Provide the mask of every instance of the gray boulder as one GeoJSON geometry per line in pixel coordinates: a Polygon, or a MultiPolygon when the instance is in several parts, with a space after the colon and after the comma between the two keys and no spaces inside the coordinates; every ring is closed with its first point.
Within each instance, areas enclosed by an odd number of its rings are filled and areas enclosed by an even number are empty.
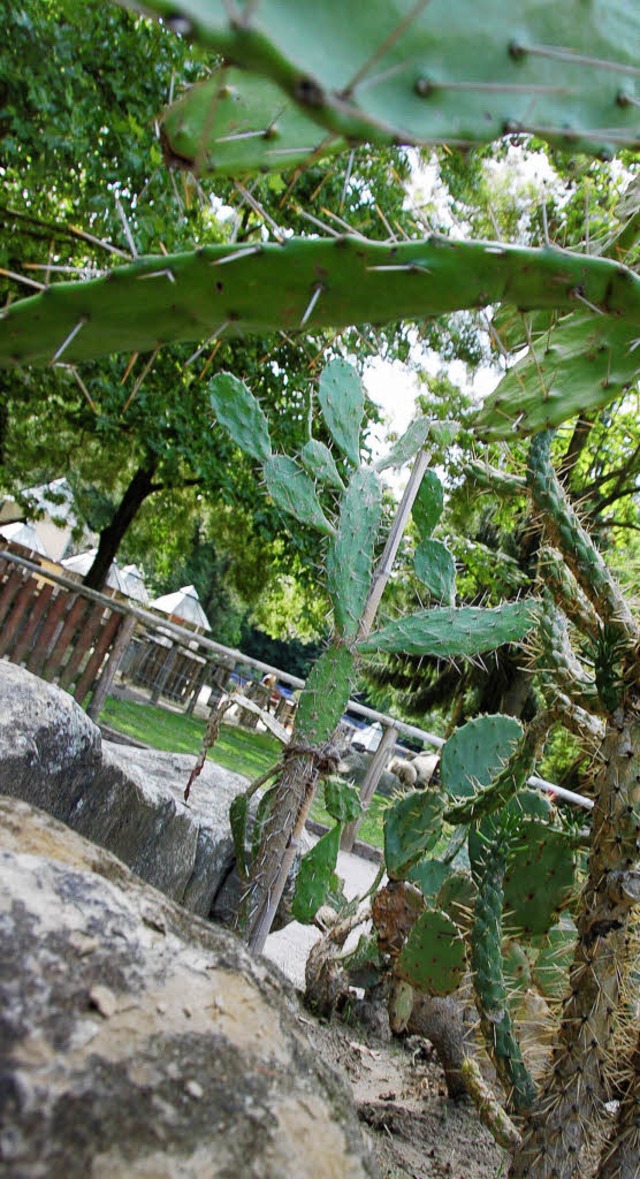
{"type": "MultiPolygon", "coordinates": [[[[350,748],[341,759],[339,769],[340,774],[350,781],[360,790],[372,760],[373,754],[350,748]]],[[[381,776],[375,793],[388,797],[399,791],[399,782],[396,776],[384,770],[381,776]]]]}
{"type": "Polygon", "coordinates": [[[5,661],[0,661],[0,793],[20,798],[43,809],[119,857],[142,878],[200,916],[210,915],[216,896],[233,870],[235,859],[228,821],[229,806],[234,797],[247,788],[248,780],[207,760],[186,804],[182,795],[195,759],[191,756],[136,748],[102,741],[100,731],[66,692],[5,661]]]}
{"type": "Polygon", "coordinates": [[[322,1064],[308,1042],[292,990],[264,960],[254,961],[233,936],[198,919],[135,877],[117,859],[23,802],[0,798],[0,877],[3,899],[0,921],[0,1064],[3,1100],[0,1104],[0,1176],[7,1179],[179,1179],[289,1179],[362,1179],[374,1175],[350,1096],[342,1081],[322,1064]]]}

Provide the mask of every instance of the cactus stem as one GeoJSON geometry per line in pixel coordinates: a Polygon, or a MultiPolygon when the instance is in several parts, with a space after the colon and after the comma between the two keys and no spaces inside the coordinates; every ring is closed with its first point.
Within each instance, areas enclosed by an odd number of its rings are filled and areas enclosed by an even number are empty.
{"type": "Polygon", "coordinates": [[[323,284],[319,283],[316,286],[309,302],[300,322],[300,327],[304,327],[310,317],[323,290],[323,284]]]}
{"type": "Polygon", "coordinates": [[[71,330],[57,349],[51,359],[50,366],[52,366],[56,363],[79,332],[88,320],[88,316],[82,316],[71,330]]]}

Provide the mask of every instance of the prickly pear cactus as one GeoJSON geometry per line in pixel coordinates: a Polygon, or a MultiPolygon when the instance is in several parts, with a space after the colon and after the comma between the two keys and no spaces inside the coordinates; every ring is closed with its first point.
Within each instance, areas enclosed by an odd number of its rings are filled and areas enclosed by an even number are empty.
{"type": "Polygon", "coordinates": [[[341,493],[344,491],[344,482],[339,472],[332,454],[328,447],[318,440],[310,439],[303,448],[300,454],[302,464],[311,478],[325,484],[341,493]]]}
{"type": "Polygon", "coordinates": [[[376,475],[371,468],[357,467],[342,498],[338,528],[327,555],[326,566],[327,586],[334,610],[334,624],[337,633],[348,640],[356,639],[371,583],[375,544],[380,526],[382,503],[381,489],[376,475]]]}
{"type": "Polygon", "coordinates": [[[418,990],[434,995],[448,995],[459,986],[465,971],[466,956],[465,943],[455,924],[446,914],[434,909],[429,909],[419,917],[409,934],[395,965],[395,974],[418,990]]]}
{"type": "Polygon", "coordinates": [[[411,510],[412,517],[420,538],[423,541],[429,539],[433,530],[440,519],[444,506],[444,490],[442,484],[435,471],[427,470],[423,476],[419,490],[411,510]]]}
{"type": "Polygon", "coordinates": [[[513,752],[522,735],[522,726],[515,718],[497,714],[475,718],[456,730],[445,743],[441,753],[440,774],[443,785],[449,796],[456,800],[474,795],[478,788],[486,787],[493,781],[513,752]]]}
{"type": "Polygon", "coordinates": [[[358,466],[360,450],[360,431],[364,410],[364,392],[360,378],[353,366],[340,359],[334,359],[327,364],[321,374],[318,389],[318,400],[328,429],[335,442],[354,466],[358,466]]]}
{"type": "Polygon", "coordinates": [[[504,880],[504,895],[507,914],[506,923],[510,931],[522,932],[529,937],[547,933],[557,919],[557,915],[567,904],[573,893],[574,885],[574,853],[570,841],[565,833],[536,820],[529,820],[522,823],[520,847],[511,855],[504,880]]]}
{"type": "Polygon", "coordinates": [[[346,143],[338,137],[329,140],[320,127],[292,102],[285,99],[280,88],[265,78],[225,66],[206,81],[191,87],[164,111],[159,122],[161,139],[166,161],[170,166],[187,169],[198,175],[210,172],[220,176],[238,177],[253,171],[263,172],[290,170],[320,150],[323,158],[345,149],[346,143]]]}
{"type": "Polygon", "coordinates": [[[530,599],[485,609],[479,607],[439,608],[421,611],[390,623],[358,644],[360,654],[401,652],[406,654],[429,655],[447,657],[482,654],[503,644],[521,641],[536,623],[536,601],[530,599]]]}
{"type": "MultiPolygon", "coordinates": [[[[481,242],[460,242],[438,237],[389,245],[349,236],[337,239],[288,238],[285,242],[206,246],[189,253],[143,257],[89,281],[53,282],[46,290],[5,307],[0,318],[0,367],[79,363],[117,352],[151,351],[166,344],[268,332],[309,330],[424,318],[505,301],[523,307],[574,308],[578,296],[636,332],[640,321],[640,278],[616,262],[590,255],[481,242]]],[[[567,405],[565,418],[576,412],[572,403],[567,405]]],[[[349,435],[350,457],[358,461],[349,435]]]]}
{"type": "Polygon", "coordinates": [[[330,739],[344,711],[351,692],[354,674],[354,655],[346,646],[333,644],[323,653],[313,666],[301,695],[296,716],[296,736],[310,745],[320,745],[330,739]]]}
{"type": "MultiPolygon", "coordinates": [[[[427,417],[419,417],[412,422],[404,433],[391,448],[388,453],[375,463],[375,470],[381,472],[390,468],[397,468],[402,466],[410,460],[424,445],[431,431],[432,424],[427,417]]],[[[425,477],[423,475],[423,487],[425,477]]]]}
{"type": "Polygon", "coordinates": [[[341,828],[337,825],[326,833],[302,859],[299,867],[291,910],[293,917],[301,923],[310,924],[318,910],[325,902],[335,871],[339,849],[341,828]]]}
{"type": "Polygon", "coordinates": [[[302,9],[296,0],[267,0],[233,7],[221,0],[145,0],[145,4],[122,0],[127,6],[154,12],[226,59],[273,80],[293,102],[330,133],[354,142],[422,144],[447,143],[464,146],[503,137],[505,133],[534,135],[564,149],[609,156],[621,146],[637,148],[638,132],[634,82],[640,51],[640,24],[633,0],[610,0],[605,15],[598,4],[580,7],[580,19],[569,20],[562,5],[521,0],[516,13],[508,0],[481,7],[471,0],[461,0],[453,7],[443,0],[410,6],[381,5],[364,10],[358,0],[327,0],[320,6],[302,9]]]}
{"type": "Polygon", "coordinates": [[[268,423],[259,403],[244,382],[227,372],[220,372],[211,379],[208,386],[209,400],[218,422],[228,433],[237,446],[261,463],[270,459],[272,452],[268,423]]]}
{"type": "Polygon", "coordinates": [[[442,797],[436,792],[414,792],[395,802],[386,812],[384,820],[384,843],[385,863],[390,879],[403,879],[411,867],[428,851],[434,847],[440,836],[443,807],[442,797]]]}
{"type": "Polygon", "coordinates": [[[456,578],[455,563],[451,554],[442,542],[431,539],[421,540],[414,554],[414,568],[415,574],[436,601],[454,606],[456,594],[455,584],[456,578]]]}
{"type": "Polygon", "coordinates": [[[271,455],[264,464],[263,471],[267,490],[276,505],[302,523],[310,526],[327,535],[333,535],[335,530],[323,511],[312,482],[301,467],[291,457],[284,455],[271,455]]]}

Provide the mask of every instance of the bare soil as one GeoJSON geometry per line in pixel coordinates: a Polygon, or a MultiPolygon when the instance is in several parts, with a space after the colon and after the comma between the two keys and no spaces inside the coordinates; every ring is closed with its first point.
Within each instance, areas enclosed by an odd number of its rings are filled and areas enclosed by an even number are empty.
{"type": "Polygon", "coordinates": [[[357,1023],[352,1026],[336,1021],[325,1023],[308,1014],[302,1017],[308,1034],[324,1060],[343,1075],[352,1089],[355,1103],[369,1139],[383,1179],[495,1179],[507,1173],[508,1157],[480,1122],[470,1101],[453,1102],[448,1099],[443,1072],[427,1042],[415,1037],[385,1043],[357,1023]]]}

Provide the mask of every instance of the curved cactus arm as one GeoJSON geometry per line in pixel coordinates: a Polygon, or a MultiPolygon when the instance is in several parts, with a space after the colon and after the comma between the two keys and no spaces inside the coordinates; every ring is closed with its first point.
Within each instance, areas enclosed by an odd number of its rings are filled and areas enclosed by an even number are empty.
{"type": "Polygon", "coordinates": [[[511,497],[526,494],[526,478],[494,467],[486,461],[472,460],[465,465],[465,476],[480,489],[492,491],[502,497],[511,497]]]}
{"type": "Polygon", "coordinates": [[[580,312],[565,317],[551,332],[545,332],[532,343],[525,357],[508,370],[494,391],[486,400],[474,421],[475,432],[485,440],[511,439],[516,435],[528,435],[557,426],[569,417],[598,410],[622,394],[637,380],[640,369],[640,354],[637,349],[639,332],[627,322],[617,321],[588,312],[580,312]]]}
{"type": "MultiPolygon", "coordinates": [[[[331,239],[290,238],[284,242],[207,246],[188,253],[144,257],[87,282],[56,282],[35,296],[15,301],[0,311],[0,367],[24,364],[77,363],[120,351],[150,351],[166,344],[254,332],[311,330],[432,317],[502,301],[525,307],[572,309],[584,297],[601,312],[640,328],[640,276],[611,260],[545,247],[540,249],[483,242],[460,242],[434,236],[425,240],[386,244],[350,237],[331,239]]],[[[576,411],[569,403],[566,417],[576,411]]]]}
{"type": "Polygon", "coordinates": [[[161,140],[167,163],[173,167],[183,168],[200,175],[207,173],[234,177],[249,172],[283,171],[301,164],[311,156],[329,156],[347,148],[347,141],[333,133],[325,131],[271,81],[238,69],[223,67],[211,78],[190,88],[164,111],[159,121],[161,140]]]}
{"type": "Polygon", "coordinates": [[[354,141],[419,144],[488,142],[509,133],[530,133],[561,146],[603,155],[622,146],[637,147],[639,139],[635,87],[640,55],[640,20],[634,0],[609,0],[608,5],[581,5],[578,11],[550,0],[521,0],[515,12],[510,0],[495,0],[491,5],[462,0],[453,5],[444,0],[364,6],[357,0],[324,0],[323,4],[301,6],[297,0],[263,0],[259,3],[223,0],[122,0],[130,7],[153,12],[232,62],[272,79],[319,124],[354,141]]]}
{"type": "Polygon", "coordinates": [[[502,937],[503,882],[509,840],[493,823],[491,837],[483,838],[480,832],[469,843],[472,872],[477,891],[470,937],[470,963],[481,1028],[487,1049],[506,1092],[511,1108],[521,1114],[532,1107],[536,1094],[535,1087],[526,1067],[512,1027],[502,964],[502,937]]]}
{"type": "Polygon", "coordinates": [[[566,617],[556,606],[549,590],[542,589],[542,604],[536,638],[538,648],[537,665],[546,699],[553,699],[555,690],[559,688],[580,706],[594,712],[602,710],[595,681],[587,678],[584,669],[573,652],[569,636],[566,617]]]}
{"type": "Polygon", "coordinates": [[[571,572],[559,551],[548,544],[541,550],[539,560],[539,572],[540,576],[549,589],[556,604],[583,635],[595,639],[599,631],[600,621],[591,603],[571,572]]]}
{"type": "Polygon", "coordinates": [[[582,526],[555,473],[550,456],[551,434],[546,431],[533,438],[530,446],[527,478],[535,509],[544,514],[545,530],[553,545],[562,552],[571,570],[585,594],[590,599],[603,622],[612,625],[621,639],[636,643],[640,640],[640,630],[615,580],[589,535],[582,526]]]}

